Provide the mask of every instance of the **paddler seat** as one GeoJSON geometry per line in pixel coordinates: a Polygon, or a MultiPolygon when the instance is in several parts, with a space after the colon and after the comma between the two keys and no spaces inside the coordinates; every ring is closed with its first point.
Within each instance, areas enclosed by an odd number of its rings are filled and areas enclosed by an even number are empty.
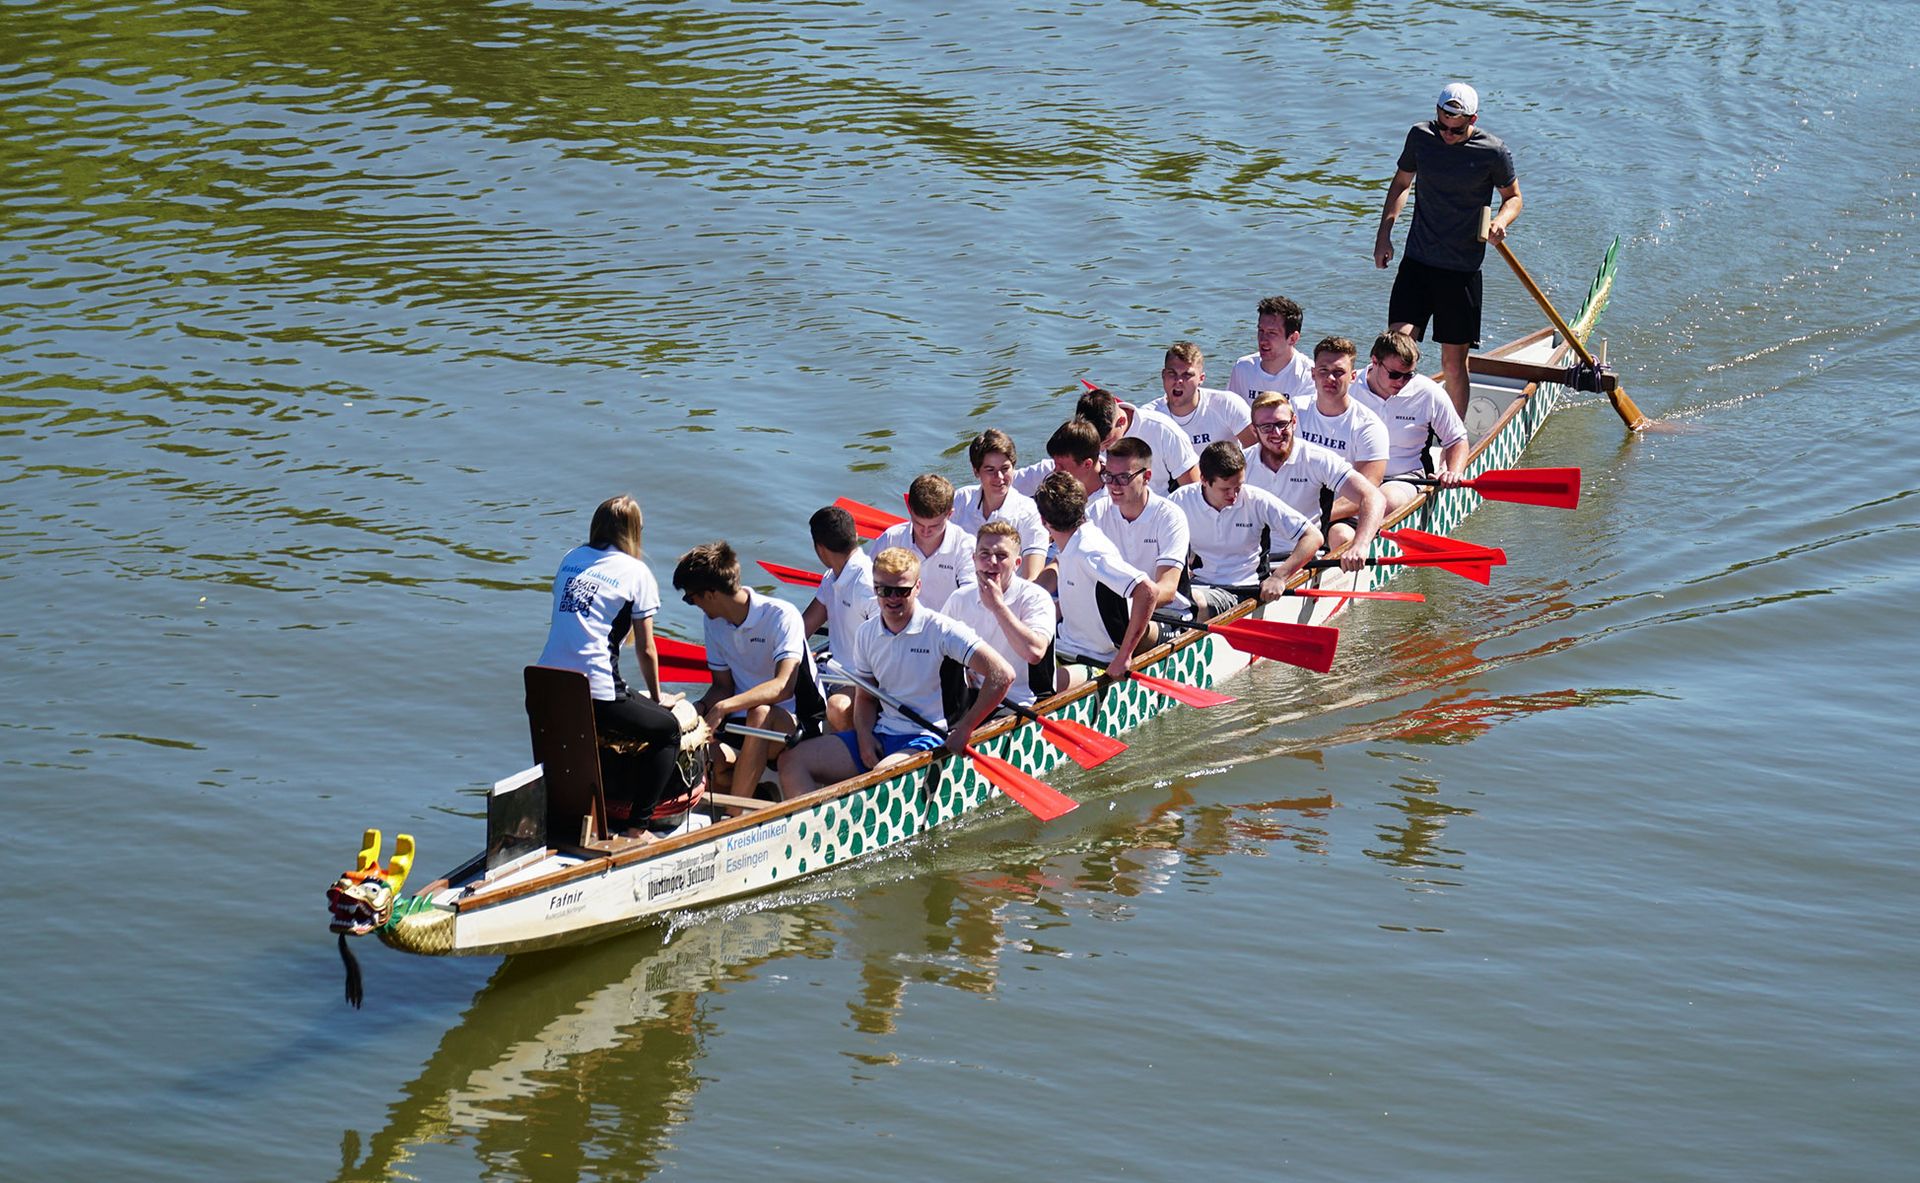
{"type": "Polygon", "coordinates": [[[523,675],[534,760],[542,765],[548,796],[547,832],[556,844],[577,837],[581,845],[605,841],[609,836],[598,740],[588,679],[577,671],[529,664],[523,675]]]}

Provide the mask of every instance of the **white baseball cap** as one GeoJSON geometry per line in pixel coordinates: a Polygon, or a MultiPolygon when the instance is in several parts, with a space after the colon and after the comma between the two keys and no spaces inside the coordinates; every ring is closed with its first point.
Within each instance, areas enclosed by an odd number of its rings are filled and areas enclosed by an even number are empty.
{"type": "Polygon", "coordinates": [[[1473,116],[1477,114],[1479,102],[1477,93],[1473,87],[1463,82],[1453,82],[1446,85],[1436,101],[1437,108],[1453,115],[1473,116]]]}

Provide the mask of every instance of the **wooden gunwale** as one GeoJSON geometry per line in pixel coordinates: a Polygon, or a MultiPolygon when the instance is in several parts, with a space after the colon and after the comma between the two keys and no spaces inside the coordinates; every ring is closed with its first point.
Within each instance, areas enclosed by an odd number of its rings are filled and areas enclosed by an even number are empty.
{"type": "MultiPolygon", "coordinates": [[[[451,902],[455,912],[464,913],[505,903],[573,881],[688,851],[780,817],[791,815],[928,767],[949,754],[940,751],[820,788],[814,792],[682,834],[614,854],[600,855],[543,875],[463,896],[451,902]]],[[[1137,655],[1129,669],[1148,669],[1188,646],[1205,641],[1207,634],[1199,630],[1183,630],[1180,634],[1137,655]]],[[[1521,389],[1469,453],[1469,466],[1501,433],[1539,387],[1531,381],[1521,389]]],[[[1101,677],[1067,691],[1058,692],[1033,704],[1036,713],[1049,714],[1109,687],[1108,679],[1101,677]]],[[[977,741],[986,742],[1028,723],[1009,715],[982,726],[974,733],[977,741]]],[[[1497,347],[1489,356],[1497,357],[1522,350],[1556,334],[1549,326],[1497,347]]],[[[1381,525],[1385,529],[1423,510],[1435,490],[1416,497],[1381,525]]],[[[1262,607],[1257,600],[1246,600],[1215,619],[1222,622],[1240,619],[1262,607]]],[[[1301,570],[1288,582],[1289,589],[1309,584],[1319,572],[1301,570]]],[[[1564,341],[1550,356],[1550,362],[1563,358],[1572,347],[1564,341]]],[[[1329,552],[1329,557],[1338,557],[1346,546],[1329,552]]]]}

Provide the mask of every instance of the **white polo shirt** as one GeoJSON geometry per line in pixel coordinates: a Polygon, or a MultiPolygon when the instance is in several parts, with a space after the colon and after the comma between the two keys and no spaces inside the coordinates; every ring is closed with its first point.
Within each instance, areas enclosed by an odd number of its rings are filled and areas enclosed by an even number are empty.
{"type": "Polygon", "coordinates": [[[977,538],[980,529],[987,521],[1004,520],[1015,526],[1020,535],[1020,555],[1044,554],[1048,551],[1048,535],[1031,495],[1020,491],[1017,487],[1010,488],[999,509],[990,514],[983,512],[983,489],[977,484],[958,489],[955,494],[951,522],[977,538]]]}
{"type": "Polygon", "coordinates": [[[1337,416],[1324,415],[1317,409],[1317,395],[1292,399],[1297,418],[1296,437],[1326,447],[1351,465],[1377,460],[1386,461],[1391,453],[1387,429],[1377,415],[1359,402],[1349,398],[1347,410],[1337,416]]]}
{"type": "Polygon", "coordinates": [[[1049,457],[1016,469],[1011,478],[1011,486],[1014,490],[1031,499],[1046,476],[1050,475],[1055,469],[1054,461],[1049,457]]]}
{"type": "Polygon", "coordinates": [[[878,610],[873,584],[871,557],[864,548],[855,547],[838,577],[829,569],[823,572],[822,582],[816,590],[815,601],[824,606],[830,642],[841,648],[848,646],[858,625],[878,610]]]}
{"type": "MultiPolygon", "coordinates": [[[[965,666],[982,640],[971,628],[917,603],[914,613],[900,633],[889,631],[882,615],[877,612],[856,630],[854,647],[847,663],[851,672],[909,706],[937,727],[946,728],[940,677],[941,661],[948,657],[965,666]]],[[[925,733],[923,728],[890,705],[883,704],[876,725],[876,731],[908,736],[925,733]]]]}
{"type": "Polygon", "coordinates": [[[1179,488],[1168,497],[1188,518],[1191,549],[1198,560],[1192,575],[1196,582],[1225,586],[1243,586],[1256,582],[1262,553],[1261,528],[1269,528],[1271,549],[1278,553],[1290,552],[1310,526],[1309,520],[1263,489],[1246,483],[1234,505],[1218,511],[1205,501],[1203,482],[1179,488]]]}
{"type": "Polygon", "coordinates": [[[871,546],[874,556],[891,547],[901,547],[916,555],[921,562],[919,602],[938,612],[955,590],[973,582],[976,577],[973,565],[974,537],[949,519],[941,543],[932,554],[923,554],[912,540],[913,523],[910,519],[884,531],[871,546]]]}
{"type": "Polygon", "coordinates": [[[1131,414],[1131,422],[1122,435],[1139,438],[1148,444],[1153,454],[1153,467],[1168,483],[1197,464],[1198,454],[1184,429],[1163,414],[1147,408],[1120,402],[1120,407],[1131,414]]]}
{"type": "Polygon", "coordinates": [[[1055,643],[1060,651],[1093,660],[1108,661],[1117,653],[1117,645],[1108,634],[1101,616],[1095,590],[1101,584],[1125,598],[1147,578],[1139,569],[1127,563],[1107,535],[1096,526],[1084,524],[1076,530],[1058,556],[1058,593],[1060,617],[1055,643]]]}
{"type": "Polygon", "coordinates": [[[646,564],[614,546],[601,550],[584,544],[569,551],[562,559],[553,583],[553,610],[549,635],[538,664],[580,671],[588,677],[592,699],[611,701],[624,684],[618,672],[618,650],[633,622],[654,616],[661,605],[657,584],[646,564]]]}
{"type": "Polygon", "coordinates": [[[1348,391],[1352,400],[1374,412],[1382,421],[1388,433],[1390,452],[1386,471],[1389,476],[1423,473],[1422,459],[1430,429],[1444,447],[1448,447],[1467,439],[1466,429],[1444,387],[1426,375],[1416,373],[1399,393],[1386,398],[1374,394],[1366,380],[1372,365],[1355,377],[1348,391]]]}
{"type": "Polygon", "coordinates": [[[1290,361],[1276,374],[1269,374],[1263,369],[1258,351],[1236,360],[1231,372],[1228,389],[1242,398],[1250,405],[1258,392],[1274,390],[1292,397],[1313,395],[1316,389],[1312,377],[1312,359],[1296,347],[1290,361]]]}
{"type": "Polygon", "coordinates": [[[1325,447],[1297,438],[1287,460],[1277,471],[1268,467],[1257,445],[1246,449],[1246,485],[1265,490],[1312,522],[1321,517],[1321,490],[1330,488],[1337,498],[1341,487],[1354,472],[1353,467],[1325,447]]]}
{"type": "MultiPolygon", "coordinates": [[[[1018,655],[1001,622],[986,606],[981,597],[978,582],[956,592],[945,609],[945,615],[970,628],[1013,667],[1015,677],[1007,694],[1007,700],[1023,705],[1031,704],[1035,698],[1028,674],[1029,661],[1018,655]]],[[[1052,640],[1055,634],[1056,610],[1053,598],[1039,585],[1016,575],[1002,597],[1016,619],[1042,639],[1043,644],[1052,640]]],[[[968,679],[971,684],[980,685],[980,679],[969,670],[968,679]]]]}
{"type": "MultiPolygon", "coordinates": [[[[1185,514],[1165,496],[1151,492],[1139,517],[1129,521],[1112,499],[1103,499],[1088,510],[1087,519],[1107,536],[1126,563],[1153,578],[1165,566],[1185,567],[1190,546],[1190,530],[1185,514]]],[[[1177,593],[1168,605],[1169,610],[1184,611],[1188,605],[1186,598],[1177,593]]]]}
{"type": "MultiPolygon", "coordinates": [[[[749,607],[741,624],[737,626],[722,618],[706,618],[704,628],[704,641],[709,669],[726,671],[731,675],[736,694],[773,679],[779,662],[788,658],[804,658],[807,652],[801,611],[791,604],[748,589],[749,607]]],[[[776,704],[791,714],[795,712],[794,700],[791,695],[776,704]]]]}
{"type": "Polygon", "coordinates": [[[1148,404],[1146,409],[1159,413],[1186,431],[1196,452],[1205,448],[1209,443],[1224,440],[1237,440],[1239,433],[1247,428],[1250,422],[1250,403],[1229,392],[1201,387],[1197,392],[1194,410],[1185,416],[1174,414],[1165,396],[1148,404]]]}

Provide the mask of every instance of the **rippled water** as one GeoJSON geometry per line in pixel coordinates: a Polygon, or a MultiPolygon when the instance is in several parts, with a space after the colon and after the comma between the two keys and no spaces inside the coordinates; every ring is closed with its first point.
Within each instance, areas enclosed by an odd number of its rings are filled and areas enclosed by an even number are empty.
{"type": "MultiPolygon", "coordinates": [[[[10,278],[0,319],[0,743],[11,1002],[0,1159],[6,1178],[358,1179],[1221,1177],[1893,1179],[1912,1172],[1920,943],[1913,935],[1915,476],[1916,37],[1904,6],[1795,3],[1725,11],[1621,2],[1429,6],[1095,3],[950,10],[898,4],[87,5],[8,2],[0,28],[0,241],[10,278]],[[546,580],[597,500],[625,488],[645,503],[654,564],[719,533],[756,558],[805,559],[804,515],[839,494],[880,501],[989,424],[1036,448],[1083,375],[1145,393],[1170,339],[1198,339],[1219,375],[1249,345],[1252,302],[1280,290],[1307,304],[1307,336],[1372,333],[1388,287],[1366,255],[1399,134],[1448,76],[1480,84],[1486,125],[1514,145],[1527,202],[1513,245],[1561,301],[1572,302],[1616,232],[1624,261],[1604,333],[1639,406],[1690,431],[1627,439],[1603,400],[1575,403],[1549,423],[1528,459],[1586,471],[1577,514],[1489,504],[1464,532],[1512,556],[1491,587],[1420,575],[1427,602],[1350,613],[1334,675],[1254,670],[1231,708],[1151,724],[1119,761],[1059,781],[1088,806],[1046,827],[1007,813],[781,895],[583,950],[505,961],[408,959],[365,945],[369,1007],[346,1012],[320,894],[368,824],[414,831],[435,871],[474,846],[479,787],[525,763],[518,671],[544,639],[546,580]]],[[[1490,342],[1537,327],[1518,285],[1489,270],[1490,342]]]]}

